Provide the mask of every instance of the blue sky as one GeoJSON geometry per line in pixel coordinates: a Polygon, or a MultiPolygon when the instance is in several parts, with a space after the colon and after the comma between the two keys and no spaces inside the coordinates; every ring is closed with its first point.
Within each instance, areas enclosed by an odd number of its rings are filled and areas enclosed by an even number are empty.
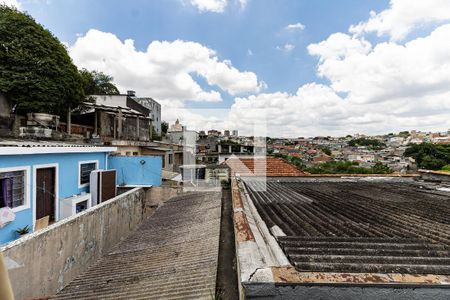
{"type": "Polygon", "coordinates": [[[0,0],[19,4],[20,9],[26,11],[67,45],[76,66],[102,71],[113,76],[122,93],[129,89],[136,90],[139,96],[152,96],[163,104],[163,118],[169,121],[179,118],[191,128],[210,127],[247,130],[244,120],[259,118],[260,114],[251,109],[266,109],[268,134],[287,136],[340,135],[359,133],[375,134],[404,130],[444,131],[450,128],[450,50],[450,0],[338,0],[136,0],[122,1],[116,0],[0,0]],[[212,119],[193,113],[175,113],[175,108],[219,108],[228,110],[224,115],[227,120],[220,125],[212,119]]]}
{"type": "MultiPolygon", "coordinates": [[[[282,90],[293,94],[304,83],[315,81],[322,82],[316,75],[317,58],[310,56],[306,49],[307,45],[324,40],[331,34],[338,31],[347,31],[350,25],[366,20],[371,10],[379,11],[387,7],[388,0],[344,0],[340,1],[320,0],[265,0],[249,1],[243,10],[236,1],[230,4],[223,13],[201,12],[187,2],[180,0],[132,0],[128,1],[114,0],[51,0],[46,3],[42,1],[22,1],[22,7],[40,23],[50,30],[62,41],[73,44],[79,34],[84,34],[91,28],[113,33],[122,40],[133,39],[138,50],[144,50],[152,40],[166,40],[170,41],[178,39],[197,42],[217,51],[219,59],[229,59],[237,69],[255,72],[267,85],[267,93],[282,90]],[[304,30],[291,31],[284,28],[288,25],[299,22],[306,26],[304,30]],[[287,44],[295,45],[295,49],[288,52],[276,48],[287,44]]],[[[190,103],[191,107],[229,107],[233,101],[231,96],[222,93],[225,101],[221,103],[190,103]]]]}

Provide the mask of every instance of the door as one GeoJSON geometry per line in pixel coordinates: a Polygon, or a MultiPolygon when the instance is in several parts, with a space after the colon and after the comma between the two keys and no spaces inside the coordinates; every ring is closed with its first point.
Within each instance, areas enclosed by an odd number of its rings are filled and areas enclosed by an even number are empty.
{"type": "Polygon", "coordinates": [[[36,170],[36,220],[40,219],[46,216],[49,216],[49,222],[54,222],[55,220],[55,168],[41,168],[36,170]]]}
{"type": "Polygon", "coordinates": [[[99,202],[103,202],[113,198],[116,196],[116,171],[114,170],[107,170],[109,171],[104,171],[99,173],[99,176],[101,176],[100,183],[101,181],[100,187],[101,191],[100,192],[101,198],[99,202]]]}

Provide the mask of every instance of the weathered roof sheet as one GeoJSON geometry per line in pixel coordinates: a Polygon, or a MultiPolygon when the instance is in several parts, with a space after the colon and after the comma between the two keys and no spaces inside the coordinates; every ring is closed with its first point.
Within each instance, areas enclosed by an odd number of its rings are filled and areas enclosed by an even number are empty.
{"type": "Polygon", "coordinates": [[[305,176],[306,174],[287,162],[280,158],[270,157],[266,157],[264,158],[230,158],[225,162],[230,168],[233,173],[238,174],[242,176],[257,176],[278,177],[301,176],[305,176]]]}
{"type": "Polygon", "coordinates": [[[351,182],[299,182],[287,180],[283,182],[267,182],[267,191],[257,191],[255,183],[247,182],[248,190],[259,213],[268,227],[279,226],[287,236],[278,236],[278,241],[292,264],[299,272],[340,272],[365,273],[439,274],[450,275],[450,197],[441,193],[421,190],[417,185],[409,183],[351,182]]]}
{"type": "Polygon", "coordinates": [[[62,290],[54,299],[210,299],[215,293],[220,226],[221,204],[219,193],[195,193],[190,195],[180,196],[172,199],[159,208],[154,215],[133,234],[122,242],[106,256],[62,290]]]}

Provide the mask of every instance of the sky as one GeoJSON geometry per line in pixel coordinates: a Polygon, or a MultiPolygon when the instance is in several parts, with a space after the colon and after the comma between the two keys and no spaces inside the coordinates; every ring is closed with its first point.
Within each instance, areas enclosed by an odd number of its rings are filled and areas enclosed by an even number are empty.
{"type": "Polygon", "coordinates": [[[243,134],[251,135],[255,124],[264,123],[269,136],[288,137],[329,135],[335,136],[359,133],[380,134],[406,130],[445,131],[450,129],[450,0],[339,0],[152,0],[0,0],[27,12],[65,44],[75,64],[80,68],[101,71],[113,76],[120,91],[135,90],[138,96],[154,98],[163,105],[163,119],[171,123],[177,118],[191,129],[238,129],[243,134]]]}

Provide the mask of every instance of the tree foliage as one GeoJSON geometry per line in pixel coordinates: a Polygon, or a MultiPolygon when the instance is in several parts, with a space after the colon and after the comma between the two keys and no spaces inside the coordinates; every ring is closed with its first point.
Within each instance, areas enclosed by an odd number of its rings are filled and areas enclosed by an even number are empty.
{"type": "Polygon", "coordinates": [[[82,80],[82,84],[85,95],[115,95],[120,94],[118,88],[114,85],[113,81],[113,77],[103,73],[104,72],[90,71],[85,69],[81,69],[80,73],[82,80]]]}
{"type": "Polygon", "coordinates": [[[386,145],[382,142],[378,140],[374,139],[358,138],[359,139],[354,139],[348,142],[349,146],[355,147],[362,146],[366,146],[372,149],[381,149],[386,147],[386,145]]]}
{"type": "Polygon", "coordinates": [[[328,148],[326,147],[322,147],[321,149],[323,153],[329,156],[333,155],[332,154],[332,151],[328,148]]]}
{"type": "Polygon", "coordinates": [[[169,124],[165,121],[164,120],[161,124],[161,130],[162,136],[165,136],[167,133],[169,128],[169,124]]]}
{"type": "Polygon", "coordinates": [[[306,168],[305,171],[314,174],[388,174],[393,172],[393,170],[386,166],[380,163],[376,163],[374,166],[369,168],[362,167],[361,168],[357,162],[351,162],[347,161],[343,162],[337,161],[329,161],[331,162],[326,162],[318,165],[306,168]]]}
{"type": "Polygon", "coordinates": [[[76,107],[84,98],[80,74],[68,54],[65,48],[51,32],[45,29],[30,16],[4,5],[0,5],[0,90],[13,105],[17,105],[18,112],[41,112],[61,114],[67,111],[69,107],[76,107]]]}
{"type": "Polygon", "coordinates": [[[439,170],[450,163],[450,145],[442,145],[427,143],[418,144],[411,145],[404,151],[404,156],[414,158],[418,167],[424,169],[435,170],[439,170]]]}

